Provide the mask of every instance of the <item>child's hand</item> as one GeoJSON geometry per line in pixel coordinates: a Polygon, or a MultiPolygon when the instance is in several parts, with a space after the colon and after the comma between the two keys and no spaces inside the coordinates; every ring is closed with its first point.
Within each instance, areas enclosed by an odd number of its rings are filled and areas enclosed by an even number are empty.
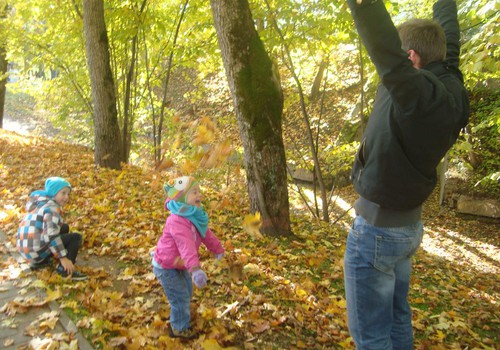
{"type": "Polygon", "coordinates": [[[64,257],[60,259],[60,263],[66,272],[70,275],[73,273],[74,269],[74,265],[72,262],[72,261],[65,257],[64,257]]]}
{"type": "Polygon", "coordinates": [[[207,282],[207,277],[204,271],[200,269],[197,269],[192,272],[192,277],[193,281],[197,288],[201,289],[202,288],[206,286],[207,282]]]}
{"type": "Polygon", "coordinates": [[[215,254],[215,259],[217,260],[221,260],[224,256],[224,251],[223,253],[215,254]]]}

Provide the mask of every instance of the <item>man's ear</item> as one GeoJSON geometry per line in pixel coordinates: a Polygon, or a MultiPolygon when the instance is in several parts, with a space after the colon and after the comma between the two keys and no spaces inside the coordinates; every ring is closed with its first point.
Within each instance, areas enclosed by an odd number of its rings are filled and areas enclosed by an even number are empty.
{"type": "Polygon", "coordinates": [[[410,61],[411,59],[414,68],[419,69],[422,67],[421,64],[421,58],[419,54],[414,50],[410,49],[412,50],[408,50],[409,58],[410,61]]]}

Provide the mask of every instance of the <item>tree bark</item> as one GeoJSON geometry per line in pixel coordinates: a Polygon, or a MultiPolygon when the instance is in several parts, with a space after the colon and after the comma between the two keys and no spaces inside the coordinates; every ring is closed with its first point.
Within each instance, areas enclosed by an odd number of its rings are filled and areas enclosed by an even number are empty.
{"type": "Polygon", "coordinates": [[[83,0],[83,12],[84,28],[87,59],[90,76],[93,102],[94,135],[95,139],[94,160],[97,165],[110,168],[117,169],[121,168],[121,162],[126,160],[123,157],[122,143],[118,121],[114,83],[110,62],[109,45],[104,16],[104,5],[103,0],[83,0]]]}
{"type": "Polygon", "coordinates": [[[247,0],[211,0],[211,4],[216,32],[235,109],[240,133],[244,148],[244,155],[251,212],[260,211],[262,220],[261,232],[270,235],[291,235],[286,169],[286,162],[282,134],[283,95],[277,72],[268,56],[255,28],[247,0]]]}
{"type": "Polygon", "coordinates": [[[325,71],[328,66],[328,62],[324,60],[322,60],[318,68],[318,70],[312,85],[310,95],[310,100],[315,102],[318,98],[320,94],[320,89],[324,74],[325,71]]]}

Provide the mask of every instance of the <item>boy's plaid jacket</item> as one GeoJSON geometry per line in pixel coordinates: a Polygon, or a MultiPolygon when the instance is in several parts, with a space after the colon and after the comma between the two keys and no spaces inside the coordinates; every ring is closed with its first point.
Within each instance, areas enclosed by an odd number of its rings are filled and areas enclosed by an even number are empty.
{"type": "Polygon", "coordinates": [[[40,262],[51,255],[58,259],[65,257],[67,253],[60,236],[60,230],[63,223],[62,216],[62,209],[54,200],[44,196],[38,195],[30,197],[30,201],[26,205],[26,209],[28,213],[21,221],[18,229],[16,245],[20,254],[27,260],[31,262],[40,262]]]}

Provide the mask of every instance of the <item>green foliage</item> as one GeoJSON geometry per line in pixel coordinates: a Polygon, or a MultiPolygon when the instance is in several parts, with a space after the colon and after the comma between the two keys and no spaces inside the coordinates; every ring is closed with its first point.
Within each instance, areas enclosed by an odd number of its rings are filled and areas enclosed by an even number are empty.
{"type": "MultiPolygon", "coordinates": [[[[167,94],[163,135],[165,157],[175,157],[179,150],[168,148],[179,132],[175,121],[178,116],[197,118],[206,113],[194,112],[204,108],[235,134],[236,128],[224,77],[209,1],[190,0],[174,47],[174,34],[185,0],[105,0],[105,11],[120,118],[124,115],[126,81],[132,60],[132,44],[135,37],[137,45],[129,111],[132,125],[132,159],[136,164],[145,158],[148,163],[152,153],[153,117],[157,123],[162,105],[164,85],[169,55],[173,53],[173,72],[167,94]]],[[[338,169],[340,165],[351,165],[349,157],[352,138],[342,140],[339,135],[361,90],[360,79],[360,58],[356,31],[344,0],[251,0],[252,13],[260,37],[273,61],[278,66],[285,98],[284,129],[289,161],[308,167],[312,164],[305,140],[296,80],[291,79],[290,62],[284,61],[283,44],[290,49],[292,63],[305,95],[305,103],[321,161],[327,168],[338,169]],[[328,65],[321,85],[324,101],[309,101],[307,93],[311,90],[319,65],[324,62],[328,65]],[[283,41],[271,24],[275,19],[283,35],[283,41]]],[[[6,43],[8,61],[16,64],[26,80],[23,84],[9,84],[10,91],[15,86],[36,97],[35,103],[49,114],[53,122],[74,141],[89,146],[93,144],[92,100],[87,69],[81,4],[77,2],[49,2],[38,0],[1,0],[0,5],[10,4],[7,18],[0,20],[1,41],[6,43]]],[[[485,0],[458,0],[459,20],[462,32],[462,67],[468,88],[474,92],[477,86],[500,78],[498,21],[500,6],[498,2],[485,0]]],[[[471,138],[462,140],[455,148],[456,161],[466,164],[467,153],[474,151],[482,160],[481,166],[474,170],[482,184],[495,183],[498,170],[497,154],[500,119],[497,102],[498,96],[477,98],[476,93],[472,103],[471,138]]],[[[412,1],[385,1],[396,24],[412,17],[431,17],[434,0],[412,1]]],[[[363,49],[364,81],[375,81],[373,67],[363,49]]],[[[365,98],[364,115],[372,103],[370,95],[365,98]]],[[[348,123],[355,123],[359,113],[348,123]]],[[[238,135],[232,135],[233,140],[238,142],[238,135]]]]}
{"type": "Polygon", "coordinates": [[[494,90],[481,89],[477,88],[470,96],[471,106],[471,113],[469,123],[465,137],[460,139],[452,150],[452,154],[455,159],[455,167],[465,166],[469,169],[470,177],[469,182],[476,187],[475,191],[494,193],[500,193],[500,183],[498,173],[500,166],[499,148],[500,138],[500,92],[498,89],[494,90]]]}
{"type": "Polygon", "coordinates": [[[350,171],[354,157],[359,146],[359,142],[351,142],[335,147],[332,145],[327,146],[325,150],[326,156],[325,162],[328,164],[328,170],[330,174],[334,175],[342,175],[348,173],[350,171]]]}
{"type": "Polygon", "coordinates": [[[500,166],[499,148],[500,140],[500,93],[497,89],[496,91],[478,91],[473,96],[472,102],[471,129],[473,137],[473,151],[481,155],[482,161],[481,165],[477,170],[478,176],[483,176],[480,180],[478,184],[487,188],[497,187],[500,191],[500,183],[498,173],[500,166]]]}
{"type": "MultiPolygon", "coordinates": [[[[260,0],[254,2],[253,16],[257,23],[257,28],[262,39],[274,59],[282,59],[282,42],[272,25],[272,16],[275,18],[283,34],[286,45],[290,48],[298,76],[303,83],[305,87],[312,83],[317,67],[321,61],[333,61],[339,50],[339,46],[353,41],[354,34],[351,16],[344,1],[334,0],[327,1],[315,0],[304,1],[298,0],[280,0],[272,1],[260,0]],[[271,11],[269,11],[266,3],[269,3],[271,11]]],[[[282,66],[287,64],[281,61],[282,66]]]]}
{"type": "Polygon", "coordinates": [[[498,23],[500,19],[500,5],[497,1],[479,0],[465,0],[461,3],[459,15],[462,32],[462,69],[466,77],[466,82],[471,88],[479,82],[489,78],[500,78],[500,50],[499,46],[500,42],[500,36],[498,33],[498,23]]]}

